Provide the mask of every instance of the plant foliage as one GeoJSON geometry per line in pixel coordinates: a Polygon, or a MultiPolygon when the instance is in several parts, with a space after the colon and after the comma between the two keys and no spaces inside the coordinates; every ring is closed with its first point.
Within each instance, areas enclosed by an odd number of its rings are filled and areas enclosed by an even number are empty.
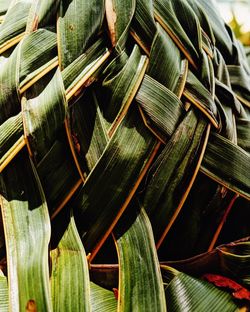
{"type": "Polygon", "coordinates": [[[211,1],[203,0],[32,0],[0,1],[0,199],[1,211],[0,234],[0,311],[147,311],[234,311],[247,308],[247,296],[235,299],[227,291],[201,279],[204,274],[217,274],[238,283],[242,289],[248,289],[250,284],[249,268],[250,264],[250,176],[250,70],[244,50],[228,26],[223,23],[211,1]]]}

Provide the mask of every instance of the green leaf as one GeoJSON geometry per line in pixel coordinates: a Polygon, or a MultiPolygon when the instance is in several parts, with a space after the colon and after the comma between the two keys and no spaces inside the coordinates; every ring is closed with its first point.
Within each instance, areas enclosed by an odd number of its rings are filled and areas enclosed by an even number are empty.
{"type": "Polygon", "coordinates": [[[89,280],[88,265],[85,252],[78,233],[73,216],[71,216],[69,224],[57,248],[51,251],[52,265],[51,283],[53,307],[54,311],[91,311],[90,304],[90,287],[89,280]]]}
{"type": "Polygon", "coordinates": [[[207,116],[214,126],[218,128],[219,125],[218,120],[218,110],[216,106],[213,98],[212,95],[195,76],[191,71],[189,71],[185,88],[184,94],[187,99],[193,104],[197,107],[207,116]]]}
{"type": "Polygon", "coordinates": [[[90,283],[91,297],[91,311],[94,312],[116,312],[117,310],[117,300],[116,300],[113,292],[99,286],[92,282],[90,283]]]}
{"type": "Polygon", "coordinates": [[[32,2],[31,0],[22,0],[18,1],[13,1],[8,9],[3,22],[0,27],[0,48],[7,44],[12,39],[16,37],[25,31],[26,24],[29,12],[32,2]]]}
{"type": "Polygon", "coordinates": [[[177,85],[177,83],[181,74],[181,65],[182,57],[179,50],[175,45],[169,35],[164,31],[160,25],[158,25],[156,34],[151,48],[150,55],[150,60],[147,72],[148,75],[155,79],[166,87],[172,91],[174,91],[177,85]],[[157,61],[161,58],[161,62],[157,61]]]}
{"type": "Polygon", "coordinates": [[[137,0],[136,3],[136,8],[133,21],[132,22],[132,29],[139,38],[142,43],[142,44],[146,49],[148,53],[152,44],[156,31],[156,24],[154,19],[153,6],[153,1],[151,0],[137,0]]]}
{"type": "Polygon", "coordinates": [[[215,39],[213,31],[211,25],[211,20],[204,10],[202,8],[199,2],[198,1],[188,0],[188,3],[197,16],[200,23],[200,25],[202,29],[203,44],[208,42],[209,39],[209,43],[207,47],[209,47],[215,45],[215,39]],[[204,38],[204,36],[205,35],[206,38],[204,38]],[[205,43],[204,40],[204,39],[205,39],[205,43]]]}
{"type": "Polygon", "coordinates": [[[196,67],[198,60],[199,53],[201,48],[201,31],[198,19],[191,8],[186,1],[180,0],[171,1],[161,0],[155,0],[154,5],[156,18],[162,26],[167,32],[176,44],[184,54],[193,66],[196,67]],[[190,39],[192,36],[192,42],[190,39]]]}
{"type": "Polygon", "coordinates": [[[210,137],[206,152],[203,160],[201,168],[203,172],[213,179],[230,189],[246,198],[250,199],[249,177],[248,173],[250,172],[250,158],[249,154],[244,150],[218,134],[212,134],[210,137]]]}
{"type": "Polygon", "coordinates": [[[91,171],[101,156],[109,140],[106,129],[105,122],[97,102],[97,99],[93,91],[94,88],[89,88],[79,100],[70,108],[70,112],[72,123],[72,132],[79,146],[78,150],[81,157],[86,160],[87,164],[88,170],[91,171]]]}
{"type": "Polygon", "coordinates": [[[237,142],[239,146],[249,153],[250,153],[250,120],[244,119],[237,119],[237,142]]]}
{"type": "Polygon", "coordinates": [[[60,3],[60,0],[49,0],[45,1],[39,1],[39,9],[37,13],[39,20],[39,27],[41,27],[50,24],[51,20],[55,19],[58,11],[58,7],[60,3]]]}
{"type": "Polygon", "coordinates": [[[27,99],[23,98],[23,115],[24,123],[30,146],[33,153],[37,160],[41,160],[53,144],[58,131],[62,128],[66,113],[66,105],[65,92],[61,74],[59,68],[44,89],[43,81],[34,85],[27,95],[27,99]]]}
{"type": "Polygon", "coordinates": [[[183,116],[185,111],[182,103],[178,97],[168,89],[148,75],[145,75],[141,86],[136,96],[136,101],[145,112],[150,119],[149,124],[151,127],[151,123],[166,137],[170,137],[174,132],[178,124],[183,116]]]}
{"type": "Polygon", "coordinates": [[[170,311],[176,312],[189,311],[209,312],[232,311],[239,311],[238,307],[234,302],[231,296],[227,293],[218,289],[213,285],[205,281],[197,279],[183,273],[177,271],[169,267],[162,266],[163,281],[166,281],[165,292],[166,296],[167,308],[170,311]]]}
{"type": "Polygon", "coordinates": [[[62,71],[62,75],[66,91],[69,93],[77,83],[93,69],[107,52],[107,49],[105,41],[101,38],[100,38],[85,52],[87,53],[82,53],[78,58],[71,63],[62,71]]]}
{"type": "Polygon", "coordinates": [[[136,1],[134,0],[105,0],[106,10],[106,16],[108,24],[109,30],[110,35],[113,46],[117,45],[116,48],[117,50],[121,51],[124,49],[129,33],[130,24],[132,20],[135,11],[136,1]]]}
{"type": "Polygon", "coordinates": [[[5,159],[6,159],[7,155],[6,153],[10,150],[13,145],[20,139],[23,133],[23,132],[22,116],[20,112],[19,114],[8,119],[0,126],[0,164],[2,164],[5,159]]]}
{"type": "Polygon", "coordinates": [[[151,225],[144,209],[138,210],[138,205],[134,204],[129,210],[130,214],[121,219],[115,229],[115,235],[118,253],[119,263],[119,286],[118,311],[153,311],[166,311],[166,307],[163,284],[152,231],[151,225]]]}
{"type": "Polygon", "coordinates": [[[1,312],[7,312],[9,311],[8,306],[9,308],[8,290],[8,284],[6,276],[5,277],[1,270],[0,273],[0,302],[1,312]]]}
{"type": "Polygon", "coordinates": [[[250,79],[248,71],[242,64],[238,65],[228,65],[227,68],[230,76],[230,80],[232,88],[238,95],[248,100],[250,100],[250,89],[249,85],[250,83],[250,79]]]}
{"type": "MultiPolygon", "coordinates": [[[[214,34],[215,40],[216,45],[219,49],[226,61],[228,60],[230,65],[231,63],[232,65],[231,59],[233,48],[232,41],[223,21],[220,16],[218,10],[214,4],[210,1],[209,2],[205,0],[199,0],[199,5],[202,9],[206,15],[207,15],[214,34]]],[[[194,2],[198,2],[197,0],[194,2]]]]}
{"type": "Polygon", "coordinates": [[[50,221],[47,207],[37,174],[26,153],[24,152],[16,157],[11,166],[8,166],[0,176],[1,198],[1,205],[5,234],[7,254],[9,293],[9,302],[11,311],[23,311],[28,304],[34,302],[38,311],[51,311],[49,283],[48,260],[48,247],[50,236],[50,221]]]}
{"type": "Polygon", "coordinates": [[[250,260],[250,242],[248,241],[246,242],[239,242],[235,244],[227,245],[218,247],[218,253],[220,258],[221,264],[222,269],[224,274],[229,275],[234,279],[240,282],[249,287],[250,285],[250,276],[249,272],[250,260]]]}
{"type": "Polygon", "coordinates": [[[72,187],[76,184],[79,179],[79,175],[77,170],[65,137],[61,139],[59,136],[59,139],[55,141],[52,147],[40,162],[37,167],[38,173],[39,174],[49,208],[51,216],[55,211],[61,204],[66,197],[71,191],[72,187]]]}
{"type": "Polygon", "coordinates": [[[145,192],[144,205],[147,212],[151,220],[157,242],[163,234],[165,229],[169,227],[172,223],[172,217],[176,218],[177,209],[179,206],[182,198],[192,178],[200,152],[199,147],[204,138],[203,136],[206,128],[206,123],[203,119],[197,118],[193,111],[190,111],[186,116],[166,145],[161,154],[155,163],[151,173],[152,177],[145,192]],[[179,185],[183,185],[180,190],[179,185]]]}
{"type": "Polygon", "coordinates": [[[76,221],[80,231],[87,252],[91,252],[94,247],[96,247],[101,238],[106,237],[105,233],[113,227],[118,215],[125,209],[129,201],[131,194],[135,192],[141,179],[145,174],[143,170],[150,159],[151,154],[157,146],[155,140],[145,128],[136,109],[131,107],[131,109],[126,116],[112,137],[98,162],[89,175],[82,189],[76,199],[72,204],[75,208],[76,221]]]}
{"type": "Polygon", "coordinates": [[[65,68],[85,51],[92,39],[94,35],[96,35],[99,30],[103,20],[104,14],[104,1],[92,0],[93,1],[87,0],[84,1],[80,0],[67,1],[61,1],[58,22],[58,35],[59,57],[59,62],[61,69],[65,68]]]}
{"type": "Polygon", "coordinates": [[[105,116],[109,122],[113,123],[113,127],[121,115],[123,111],[130,102],[131,104],[131,98],[138,89],[144,73],[147,59],[142,55],[138,46],[134,45],[132,52],[127,61],[126,59],[126,55],[123,53],[112,62],[105,70],[103,74],[105,78],[102,83],[102,92],[104,93],[105,109],[105,116]],[[119,67],[115,66],[115,71],[113,67],[118,63],[116,62],[121,62],[121,65],[119,63],[119,67]],[[117,72],[118,68],[124,63],[124,66],[117,72]]]}
{"type": "Polygon", "coordinates": [[[22,43],[21,48],[21,52],[20,59],[21,57],[20,68],[20,74],[19,79],[20,83],[19,87],[21,90],[23,86],[29,82],[35,77],[41,73],[45,68],[49,66],[51,62],[57,60],[56,56],[56,34],[48,30],[43,29],[39,29],[25,37],[22,43]]]}
{"type": "Polygon", "coordinates": [[[8,0],[2,0],[0,3],[0,15],[4,15],[7,11],[10,5],[10,1],[8,0]]]}
{"type": "Polygon", "coordinates": [[[19,77],[20,52],[20,45],[19,45],[6,60],[1,64],[0,79],[0,112],[1,110],[0,119],[0,125],[9,118],[13,116],[18,114],[21,110],[18,91],[19,77]]]}

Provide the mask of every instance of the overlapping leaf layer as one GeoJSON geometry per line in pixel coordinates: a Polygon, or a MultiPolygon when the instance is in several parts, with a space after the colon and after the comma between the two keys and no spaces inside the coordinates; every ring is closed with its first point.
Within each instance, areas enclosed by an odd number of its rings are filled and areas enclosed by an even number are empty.
{"type": "Polygon", "coordinates": [[[249,288],[250,234],[250,70],[244,50],[228,26],[224,25],[212,1],[196,0],[14,0],[0,2],[0,201],[1,208],[0,243],[0,311],[110,311],[233,311],[246,308],[247,302],[236,301],[227,293],[198,278],[207,273],[221,274],[233,279],[245,287],[249,288]],[[235,243],[228,243],[245,238],[235,243]]]}

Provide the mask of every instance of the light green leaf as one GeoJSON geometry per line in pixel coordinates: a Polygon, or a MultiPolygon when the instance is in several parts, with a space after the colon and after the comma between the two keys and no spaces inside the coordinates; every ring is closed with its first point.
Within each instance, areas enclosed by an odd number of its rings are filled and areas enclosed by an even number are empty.
{"type": "Polygon", "coordinates": [[[21,110],[18,91],[19,77],[20,52],[20,44],[12,53],[2,65],[0,73],[0,112],[1,110],[0,119],[0,125],[9,118],[13,116],[18,114],[21,110]]]}
{"type": "Polygon", "coordinates": [[[33,153],[37,160],[41,160],[53,144],[59,130],[62,128],[66,113],[66,105],[65,92],[61,74],[58,69],[44,89],[43,82],[34,85],[29,91],[27,98],[23,98],[23,117],[27,136],[33,153]]]}
{"type": "Polygon", "coordinates": [[[91,306],[92,312],[116,312],[117,310],[117,300],[116,300],[113,292],[105,289],[91,282],[90,284],[91,296],[91,306]]]}
{"type": "Polygon", "coordinates": [[[151,225],[144,209],[138,210],[138,205],[135,204],[130,207],[128,215],[121,219],[115,229],[115,235],[118,252],[119,264],[119,287],[118,310],[123,312],[138,311],[146,311],[150,312],[161,311],[166,311],[166,307],[163,284],[152,231],[151,225]]]}
{"type": "Polygon", "coordinates": [[[0,126],[0,166],[6,158],[7,156],[6,154],[11,148],[21,137],[23,133],[23,132],[22,116],[20,112],[19,114],[8,119],[0,126]]]}
{"type": "Polygon", "coordinates": [[[8,306],[9,308],[8,290],[8,285],[7,278],[0,270],[0,308],[1,312],[7,312],[9,311],[8,306]]]}
{"type": "Polygon", "coordinates": [[[162,266],[163,281],[166,281],[165,292],[166,295],[167,309],[172,312],[186,312],[190,311],[209,312],[218,312],[225,311],[229,312],[234,311],[239,311],[238,307],[234,302],[230,294],[218,289],[213,285],[205,281],[197,279],[183,273],[177,271],[169,267],[162,266]]]}
{"type": "Polygon", "coordinates": [[[31,0],[21,0],[19,1],[12,1],[12,2],[5,16],[4,21],[0,26],[0,48],[7,43],[12,39],[16,37],[25,31],[26,24],[29,12],[32,2],[31,0]]]}
{"type": "Polygon", "coordinates": [[[50,236],[50,221],[47,207],[37,174],[32,164],[28,158],[25,151],[16,157],[11,166],[8,166],[0,176],[1,198],[1,205],[5,234],[7,254],[9,293],[9,298],[10,310],[14,312],[24,311],[28,303],[34,303],[38,311],[51,311],[48,264],[48,247],[50,236]]]}
{"type": "Polygon", "coordinates": [[[90,304],[90,287],[89,280],[88,265],[85,252],[78,233],[73,216],[71,216],[69,224],[57,248],[51,251],[52,265],[51,283],[53,307],[54,311],[79,311],[83,312],[91,311],[90,304]]]}
{"type": "Polygon", "coordinates": [[[20,72],[19,79],[20,83],[19,88],[22,89],[22,87],[43,71],[51,62],[56,60],[56,35],[52,32],[44,29],[40,29],[34,32],[33,32],[24,38],[21,48],[21,52],[20,59],[21,57],[20,68],[20,72]]]}

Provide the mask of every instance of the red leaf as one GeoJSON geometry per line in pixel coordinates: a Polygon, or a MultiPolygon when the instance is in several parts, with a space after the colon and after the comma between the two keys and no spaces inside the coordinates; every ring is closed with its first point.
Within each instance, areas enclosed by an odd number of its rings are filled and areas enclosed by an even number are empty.
{"type": "Polygon", "coordinates": [[[117,301],[118,300],[119,292],[117,288],[114,288],[112,289],[113,291],[115,297],[117,301]]]}
{"type": "Polygon", "coordinates": [[[250,291],[242,286],[231,279],[220,275],[212,274],[205,274],[203,277],[203,279],[217,286],[217,287],[230,289],[232,292],[232,294],[235,298],[243,300],[244,299],[250,301],[250,291]]]}

